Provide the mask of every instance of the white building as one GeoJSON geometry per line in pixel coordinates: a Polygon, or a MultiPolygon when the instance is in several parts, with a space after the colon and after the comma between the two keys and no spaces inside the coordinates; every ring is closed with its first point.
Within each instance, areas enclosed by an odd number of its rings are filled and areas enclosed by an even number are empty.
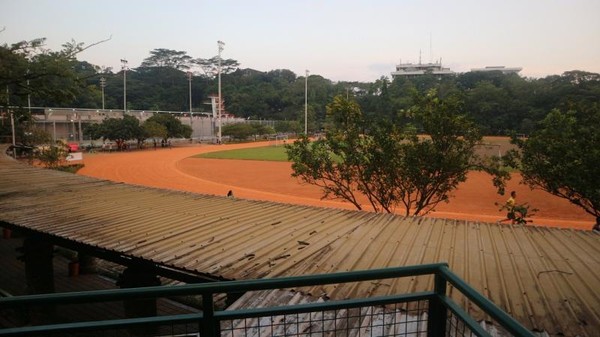
{"type": "Polygon", "coordinates": [[[515,73],[515,74],[519,73],[522,69],[521,67],[515,67],[495,66],[487,66],[483,68],[475,68],[471,69],[471,72],[486,72],[499,71],[505,74],[515,73]]]}
{"type": "Polygon", "coordinates": [[[419,62],[418,64],[408,63],[401,63],[395,66],[397,71],[391,72],[392,77],[413,77],[425,75],[429,74],[439,76],[437,77],[455,75],[456,73],[448,68],[442,67],[441,59],[433,63],[423,63],[419,62]]]}

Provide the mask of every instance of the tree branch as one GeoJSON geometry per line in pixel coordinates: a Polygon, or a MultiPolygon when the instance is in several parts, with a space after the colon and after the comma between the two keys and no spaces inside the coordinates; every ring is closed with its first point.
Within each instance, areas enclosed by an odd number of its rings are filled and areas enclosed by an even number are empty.
{"type": "Polygon", "coordinates": [[[68,55],[70,57],[74,56],[92,47],[103,43],[108,41],[112,39],[112,33],[109,37],[109,38],[95,42],[89,45],[74,52],[68,55]]]}

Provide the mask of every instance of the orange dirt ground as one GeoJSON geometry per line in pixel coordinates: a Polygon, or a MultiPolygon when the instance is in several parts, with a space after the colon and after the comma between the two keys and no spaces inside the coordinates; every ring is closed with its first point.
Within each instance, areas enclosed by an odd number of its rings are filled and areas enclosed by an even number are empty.
{"type": "MultiPolygon", "coordinates": [[[[302,183],[291,175],[291,163],[278,162],[189,158],[195,154],[232,149],[265,146],[269,143],[256,143],[221,145],[197,145],[131,152],[84,154],[84,167],[77,174],[131,184],[199,193],[225,196],[230,189],[236,198],[260,200],[334,208],[355,209],[351,204],[336,200],[320,200],[321,193],[318,187],[302,183]]],[[[505,212],[500,212],[495,203],[501,204],[508,198],[497,194],[488,175],[478,172],[472,172],[465,183],[460,185],[449,202],[438,205],[437,210],[427,216],[445,218],[494,222],[503,219],[505,212]]],[[[519,184],[520,178],[517,174],[508,184],[507,191],[516,190],[518,203],[526,202],[539,210],[531,219],[531,225],[550,226],[590,230],[594,221],[593,217],[565,200],[537,190],[532,191],[527,186],[519,184]]],[[[365,211],[370,208],[365,204],[365,211]]]]}

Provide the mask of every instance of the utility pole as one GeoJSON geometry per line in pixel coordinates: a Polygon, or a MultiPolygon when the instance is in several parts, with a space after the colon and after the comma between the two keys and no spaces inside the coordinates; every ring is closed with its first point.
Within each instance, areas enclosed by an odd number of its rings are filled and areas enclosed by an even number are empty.
{"type": "Polygon", "coordinates": [[[222,61],[221,57],[221,53],[223,50],[225,43],[219,40],[218,43],[218,133],[217,137],[218,141],[218,145],[222,143],[221,121],[222,109],[222,102],[221,81],[221,71],[222,71],[221,67],[222,61]]]}
{"type": "Polygon", "coordinates": [[[307,135],[307,114],[308,108],[307,101],[308,103],[307,96],[307,90],[308,86],[307,84],[308,82],[309,70],[305,70],[305,117],[304,133],[306,137],[307,135]]]}
{"type": "Polygon", "coordinates": [[[127,67],[128,61],[125,59],[121,59],[123,74],[124,93],[123,102],[123,107],[124,115],[127,110],[126,101],[127,103],[126,96],[126,77],[127,67]]]}
{"type": "Polygon", "coordinates": [[[193,127],[192,108],[192,79],[193,75],[192,72],[187,72],[188,79],[189,85],[189,109],[190,121],[190,125],[192,128],[192,137],[193,135],[193,127]]]}
{"type": "Polygon", "coordinates": [[[15,129],[14,120],[14,116],[13,112],[10,111],[10,100],[9,91],[9,87],[7,84],[6,89],[6,100],[7,112],[9,112],[10,116],[11,126],[12,138],[12,142],[13,156],[15,160],[16,158],[16,150],[15,145],[16,147],[15,129]]]}
{"type": "Polygon", "coordinates": [[[101,77],[100,80],[100,84],[102,92],[102,110],[105,110],[105,102],[104,89],[106,85],[106,79],[103,77],[101,77]]]}

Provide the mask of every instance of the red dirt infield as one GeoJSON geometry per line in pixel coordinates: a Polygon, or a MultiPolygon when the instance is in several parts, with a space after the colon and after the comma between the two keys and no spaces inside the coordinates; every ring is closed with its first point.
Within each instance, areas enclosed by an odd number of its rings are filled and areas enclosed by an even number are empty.
{"type": "MultiPolygon", "coordinates": [[[[321,192],[318,187],[302,183],[291,175],[291,164],[286,162],[211,159],[189,158],[200,153],[270,145],[267,141],[253,143],[218,145],[194,145],[155,150],[151,149],[142,151],[84,154],[84,167],[77,174],[131,184],[199,193],[225,196],[229,190],[233,191],[235,197],[239,198],[334,208],[355,209],[351,204],[337,200],[321,200],[321,192]]],[[[491,222],[495,222],[504,218],[506,212],[500,212],[496,203],[502,204],[509,197],[497,195],[489,175],[479,172],[472,172],[453,194],[449,203],[441,203],[435,211],[427,215],[432,217],[491,222]]],[[[527,186],[520,184],[519,174],[513,176],[507,187],[507,191],[516,190],[518,203],[526,202],[539,211],[530,219],[534,221],[528,225],[547,226],[591,230],[594,220],[592,216],[565,200],[551,195],[543,191],[531,190],[527,186]]],[[[365,204],[364,210],[371,209],[365,204]]]]}

